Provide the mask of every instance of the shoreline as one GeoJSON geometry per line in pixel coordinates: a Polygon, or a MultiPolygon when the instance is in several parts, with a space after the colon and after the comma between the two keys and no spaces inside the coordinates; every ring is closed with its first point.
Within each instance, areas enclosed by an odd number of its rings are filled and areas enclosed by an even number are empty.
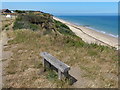
{"type": "Polygon", "coordinates": [[[53,19],[54,19],[63,23],[67,25],[75,34],[81,38],[82,38],[82,40],[90,44],[91,43],[95,43],[99,45],[103,45],[107,46],[114,47],[118,50],[118,38],[116,37],[111,36],[104,33],[100,32],[97,31],[86,27],[81,25],[82,26],[79,26],[70,22],[64,20],[54,16],[53,19]]]}
{"type": "Polygon", "coordinates": [[[91,27],[84,26],[87,27],[85,28],[91,29],[97,32],[104,33],[102,34],[108,35],[112,37],[118,38],[118,35],[113,35],[115,34],[108,33],[102,30],[98,30],[91,27]]]}
{"type": "Polygon", "coordinates": [[[78,21],[76,24],[76,22],[65,19],[58,16],[59,17],[55,16],[56,17],[60,19],[75,25],[78,26],[83,26],[89,29],[102,33],[113,37],[118,38],[118,32],[117,34],[113,33],[115,34],[108,32],[104,31],[104,29],[99,29],[101,28],[97,29],[96,28],[91,26],[91,25],[88,24],[84,25],[82,23],[78,23],[78,21]]]}

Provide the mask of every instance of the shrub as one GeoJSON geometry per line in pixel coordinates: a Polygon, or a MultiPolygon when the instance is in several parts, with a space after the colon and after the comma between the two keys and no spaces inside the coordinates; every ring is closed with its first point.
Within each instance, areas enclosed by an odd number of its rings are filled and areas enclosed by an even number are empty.
{"type": "Polygon", "coordinates": [[[14,23],[13,29],[15,30],[18,29],[30,29],[34,31],[39,29],[38,26],[38,25],[31,23],[28,18],[32,18],[31,17],[23,15],[24,16],[21,15],[20,14],[14,23]]]}
{"type": "Polygon", "coordinates": [[[6,24],[5,27],[8,27],[10,25],[6,24]]]}
{"type": "Polygon", "coordinates": [[[6,29],[7,30],[9,30],[8,26],[6,29]]]}
{"type": "Polygon", "coordinates": [[[25,11],[17,10],[15,10],[15,12],[20,13],[25,13],[25,11]]]}
{"type": "Polygon", "coordinates": [[[38,26],[35,24],[30,24],[30,29],[32,29],[34,31],[38,29],[38,26]]]}
{"type": "Polygon", "coordinates": [[[59,21],[55,21],[57,20],[54,21],[56,25],[56,27],[62,26],[61,27],[68,29],[69,29],[69,27],[59,21]]]}
{"type": "Polygon", "coordinates": [[[83,47],[85,43],[85,42],[80,39],[69,37],[71,36],[67,36],[64,40],[66,41],[64,42],[68,44],[66,45],[78,47],[83,47]]]}
{"type": "Polygon", "coordinates": [[[33,13],[28,13],[30,14],[23,15],[19,15],[16,20],[13,27],[15,29],[13,30],[18,29],[30,29],[34,31],[40,29],[38,28],[46,29],[50,29],[55,28],[52,26],[55,26],[51,24],[53,24],[52,18],[51,20],[51,17],[49,17],[42,15],[37,15],[33,13]]]}

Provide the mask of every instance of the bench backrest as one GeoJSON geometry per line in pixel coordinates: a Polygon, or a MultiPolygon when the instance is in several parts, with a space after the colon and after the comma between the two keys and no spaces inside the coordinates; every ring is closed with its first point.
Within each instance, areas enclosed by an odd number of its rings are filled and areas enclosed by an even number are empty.
{"type": "Polygon", "coordinates": [[[53,56],[50,54],[46,52],[42,52],[40,55],[47,61],[52,65],[58,69],[62,72],[63,72],[63,73],[68,71],[69,69],[70,71],[70,66],[69,66],[66,64],[57,59],[53,56]]]}

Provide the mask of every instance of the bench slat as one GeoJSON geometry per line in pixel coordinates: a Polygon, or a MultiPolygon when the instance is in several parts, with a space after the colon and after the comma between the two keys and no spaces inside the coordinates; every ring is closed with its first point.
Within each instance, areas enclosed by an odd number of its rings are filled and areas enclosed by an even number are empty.
{"type": "Polygon", "coordinates": [[[70,66],[69,66],[66,64],[57,59],[53,56],[50,54],[46,52],[42,52],[40,55],[45,59],[47,60],[45,61],[48,61],[50,63],[62,72],[68,72],[66,71],[70,70],[70,66]]]}

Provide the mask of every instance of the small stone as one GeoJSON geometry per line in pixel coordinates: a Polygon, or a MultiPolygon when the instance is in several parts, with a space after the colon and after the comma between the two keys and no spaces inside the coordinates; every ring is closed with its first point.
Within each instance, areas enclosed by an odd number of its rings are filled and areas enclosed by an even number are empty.
{"type": "Polygon", "coordinates": [[[18,50],[18,53],[22,53],[24,51],[22,50],[18,50]]]}
{"type": "Polygon", "coordinates": [[[26,53],[28,50],[23,51],[26,53]]]}

